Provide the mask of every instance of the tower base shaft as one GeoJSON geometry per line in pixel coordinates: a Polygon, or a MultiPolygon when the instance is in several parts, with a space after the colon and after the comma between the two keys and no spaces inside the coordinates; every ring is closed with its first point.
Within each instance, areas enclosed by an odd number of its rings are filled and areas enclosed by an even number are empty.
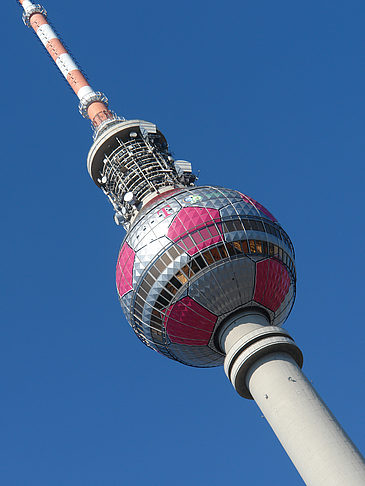
{"type": "Polygon", "coordinates": [[[220,333],[220,347],[226,353],[225,364],[225,371],[236,390],[243,397],[254,399],[280,441],[307,486],[365,486],[365,462],[360,453],[334,417],[300,369],[302,362],[302,354],[286,330],[270,325],[267,317],[257,309],[236,314],[227,320],[220,333]]]}
{"type": "Polygon", "coordinates": [[[261,358],[251,367],[247,374],[246,381],[251,394],[275,433],[303,479],[308,486],[341,486],[345,485],[358,486],[365,486],[365,463],[360,453],[323,402],[291,356],[285,353],[274,353],[261,358]]]}

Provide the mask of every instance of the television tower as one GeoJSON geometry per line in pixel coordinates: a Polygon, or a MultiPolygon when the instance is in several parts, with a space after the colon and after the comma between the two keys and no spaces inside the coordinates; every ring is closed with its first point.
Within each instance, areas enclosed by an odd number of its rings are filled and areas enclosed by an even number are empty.
{"type": "Polygon", "coordinates": [[[302,372],[302,353],[287,331],[281,327],[294,304],[296,277],[294,248],[288,236],[273,215],[258,202],[238,191],[215,186],[196,186],[191,163],[171,157],[165,137],[152,122],[120,118],[108,108],[108,99],[101,93],[93,90],[48,22],[45,9],[27,0],[19,0],[24,10],[23,19],[35,32],[78,97],[80,114],[91,121],[94,131],[94,141],[88,154],[87,165],[90,176],[111,202],[115,211],[115,222],[125,228],[126,233],[118,258],[116,273],[117,289],[125,316],[142,342],[159,353],[189,366],[208,367],[224,364],[225,372],[241,397],[255,400],[305,482],[309,486],[365,486],[365,463],[359,452],[333,416],[302,372]]]}

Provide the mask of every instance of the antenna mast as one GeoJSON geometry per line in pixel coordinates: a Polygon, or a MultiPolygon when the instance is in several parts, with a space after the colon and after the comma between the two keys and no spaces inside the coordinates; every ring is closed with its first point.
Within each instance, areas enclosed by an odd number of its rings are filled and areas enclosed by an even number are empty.
{"type": "Polygon", "coordinates": [[[18,0],[24,10],[23,17],[23,21],[28,27],[32,27],[40,40],[79,99],[79,110],[81,115],[90,120],[97,136],[107,127],[122,120],[108,108],[108,100],[104,94],[93,90],[77,65],[47,20],[47,12],[40,4],[34,4],[29,0],[18,0]]]}

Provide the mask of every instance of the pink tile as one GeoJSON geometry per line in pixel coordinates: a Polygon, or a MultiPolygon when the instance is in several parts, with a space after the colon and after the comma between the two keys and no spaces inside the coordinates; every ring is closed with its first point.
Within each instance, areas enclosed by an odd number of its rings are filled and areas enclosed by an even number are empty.
{"type": "Polygon", "coordinates": [[[118,292],[121,297],[133,288],[132,284],[133,282],[133,269],[135,257],[135,253],[134,252],[127,243],[124,243],[121,250],[119,254],[116,270],[116,281],[118,292]]]}
{"type": "Polygon", "coordinates": [[[219,236],[219,234],[217,228],[215,226],[211,226],[210,225],[209,230],[212,236],[219,236]]]}
{"type": "Polygon", "coordinates": [[[189,297],[185,297],[171,306],[168,310],[165,317],[164,322],[169,337],[173,343],[202,346],[208,344],[218,317],[213,314],[189,297]]]}
{"type": "Polygon", "coordinates": [[[203,239],[200,233],[198,232],[200,231],[195,231],[197,232],[194,232],[191,236],[193,240],[196,243],[194,244],[199,244],[203,242],[203,239]]]}
{"type": "Polygon", "coordinates": [[[169,228],[167,236],[175,241],[181,237],[184,234],[192,230],[205,227],[209,222],[211,225],[214,221],[220,223],[220,217],[219,210],[209,208],[187,207],[180,210],[178,214],[174,219],[169,228]]]}
{"type": "Polygon", "coordinates": [[[290,287],[290,276],[285,266],[277,260],[273,259],[267,259],[256,264],[256,279],[254,299],[257,302],[263,305],[274,312],[279,308],[285,297],[290,287]]]}
{"type": "Polygon", "coordinates": [[[210,239],[212,235],[211,234],[211,233],[208,228],[205,227],[205,228],[200,229],[200,233],[202,236],[204,241],[205,240],[210,239]]]}
{"type": "Polygon", "coordinates": [[[191,237],[190,236],[186,236],[180,241],[179,246],[181,246],[184,250],[188,250],[192,249],[195,245],[195,244],[191,237]]]}
{"type": "Polygon", "coordinates": [[[188,207],[180,210],[178,214],[174,219],[169,228],[167,236],[176,242],[180,240],[179,244],[189,255],[193,255],[199,251],[204,249],[223,240],[221,223],[219,210],[210,208],[188,207]],[[193,231],[199,229],[204,241],[199,234],[193,231]],[[194,233],[187,237],[181,238],[183,235],[194,233]],[[191,237],[195,241],[192,243],[191,237]],[[210,225],[208,229],[206,225],[210,225]]]}

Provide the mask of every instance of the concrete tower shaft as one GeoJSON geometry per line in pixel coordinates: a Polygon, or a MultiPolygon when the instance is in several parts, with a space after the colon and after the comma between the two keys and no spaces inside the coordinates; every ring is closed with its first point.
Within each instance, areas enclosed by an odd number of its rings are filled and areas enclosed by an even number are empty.
{"type": "Polygon", "coordinates": [[[270,425],[307,486],[365,486],[365,462],[359,451],[337,421],[301,370],[302,360],[301,352],[287,332],[274,326],[270,326],[266,316],[259,312],[246,311],[237,314],[225,322],[221,329],[220,336],[221,349],[226,353],[224,366],[226,374],[239,394],[246,398],[254,399],[270,425]]]}

